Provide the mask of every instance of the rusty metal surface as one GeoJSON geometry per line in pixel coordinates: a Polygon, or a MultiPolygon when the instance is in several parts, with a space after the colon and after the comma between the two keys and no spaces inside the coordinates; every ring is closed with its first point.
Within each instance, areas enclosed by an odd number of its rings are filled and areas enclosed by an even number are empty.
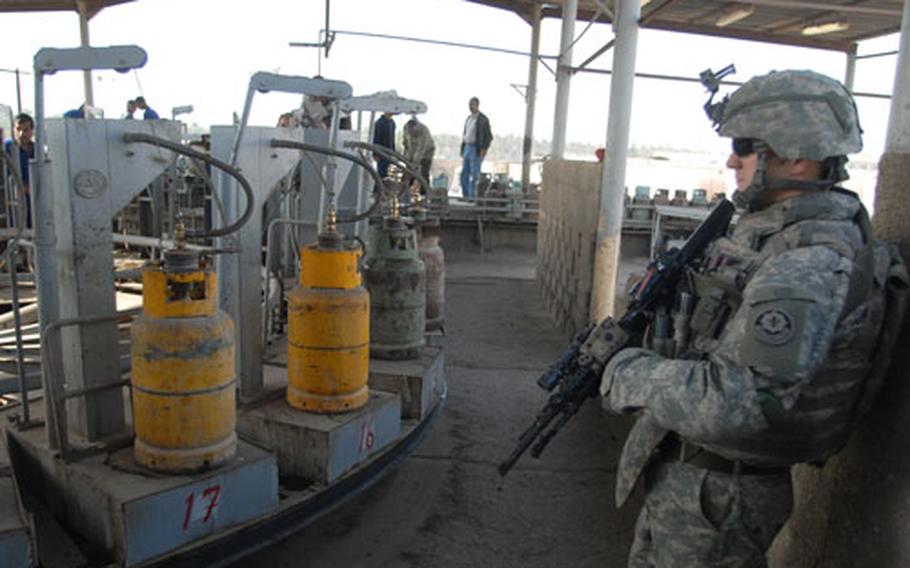
{"type": "Polygon", "coordinates": [[[439,234],[424,233],[420,240],[419,247],[419,255],[425,266],[426,278],[426,331],[439,329],[444,325],[445,301],[445,273],[444,250],[439,246],[439,234]]]}
{"type": "Polygon", "coordinates": [[[395,227],[372,227],[370,237],[370,244],[364,270],[366,286],[370,293],[370,356],[386,359],[411,359],[417,357],[419,348],[425,344],[426,276],[425,267],[418,255],[416,235],[413,229],[395,227]]]}

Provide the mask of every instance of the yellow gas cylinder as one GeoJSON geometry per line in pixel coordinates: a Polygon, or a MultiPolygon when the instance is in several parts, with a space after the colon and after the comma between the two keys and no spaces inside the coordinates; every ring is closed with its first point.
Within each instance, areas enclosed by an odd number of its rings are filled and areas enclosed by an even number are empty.
{"type": "Polygon", "coordinates": [[[132,398],[135,434],[134,453],[137,462],[151,469],[166,472],[186,472],[213,467],[231,458],[236,452],[237,438],[235,433],[236,417],[234,325],[229,316],[217,308],[217,291],[215,274],[192,251],[178,249],[165,252],[165,261],[143,271],[143,313],[132,324],[132,398]]]}
{"type": "Polygon", "coordinates": [[[288,293],[288,376],[287,402],[293,407],[316,413],[338,413],[356,409],[365,405],[369,396],[367,384],[369,357],[369,294],[363,286],[359,265],[362,249],[354,243],[344,243],[336,233],[323,233],[317,243],[301,247],[299,286],[288,293]]]}

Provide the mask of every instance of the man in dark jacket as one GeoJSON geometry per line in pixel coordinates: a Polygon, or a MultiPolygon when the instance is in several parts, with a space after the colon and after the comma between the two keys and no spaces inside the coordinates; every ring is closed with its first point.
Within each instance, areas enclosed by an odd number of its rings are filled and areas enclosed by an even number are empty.
{"type": "Polygon", "coordinates": [[[491,143],[493,138],[491,131],[489,120],[484,114],[479,111],[479,101],[478,97],[472,97],[469,102],[470,115],[465,120],[461,150],[463,161],[460,181],[463,195],[466,199],[472,200],[476,198],[476,191],[482,162],[491,143]]]}
{"type": "MultiPolygon", "coordinates": [[[[393,119],[393,113],[385,112],[375,123],[372,143],[383,146],[391,150],[395,150],[395,123],[393,119]]],[[[389,161],[379,154],[375,153],[374,158],[377,162],[377,169],[380,176],[384,178],[388,174],[389,161]]]]}

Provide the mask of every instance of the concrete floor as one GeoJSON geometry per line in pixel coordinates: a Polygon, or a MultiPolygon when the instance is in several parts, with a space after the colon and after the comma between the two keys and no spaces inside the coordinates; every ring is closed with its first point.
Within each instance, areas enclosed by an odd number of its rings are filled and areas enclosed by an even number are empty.
{"type": "Polygon", "coordinates": [[[623,567],[640,501],[635,498],[618,512],[613,503],[614,472],[629,421],[607,416],[593,399],[552,442],[540,460],[523,457],[505,480],[499,477],[495,466],[510,454],[516,439],[546,399],[533,382],[564,349],[568,339],[560,335],[543,312],[534,280],[534,253],[497,249],[495,253],[450,255],[447,259],[446,302],[447,325],[446,368],[449,395],[443,414],[415,452],[379,483],[287,540],[239,562],[235,566],[366,567],[623,567]]]}

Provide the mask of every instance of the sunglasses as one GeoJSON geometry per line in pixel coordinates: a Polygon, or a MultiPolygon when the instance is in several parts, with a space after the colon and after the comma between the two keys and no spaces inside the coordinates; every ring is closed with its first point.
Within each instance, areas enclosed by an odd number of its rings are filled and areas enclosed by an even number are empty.
{"type": "Polygon", "coordinates": [[[732,150],[735,155],[740,158],[743,158],[755,153],[754,140],[750,138],[732,138],[732,150]]]}

